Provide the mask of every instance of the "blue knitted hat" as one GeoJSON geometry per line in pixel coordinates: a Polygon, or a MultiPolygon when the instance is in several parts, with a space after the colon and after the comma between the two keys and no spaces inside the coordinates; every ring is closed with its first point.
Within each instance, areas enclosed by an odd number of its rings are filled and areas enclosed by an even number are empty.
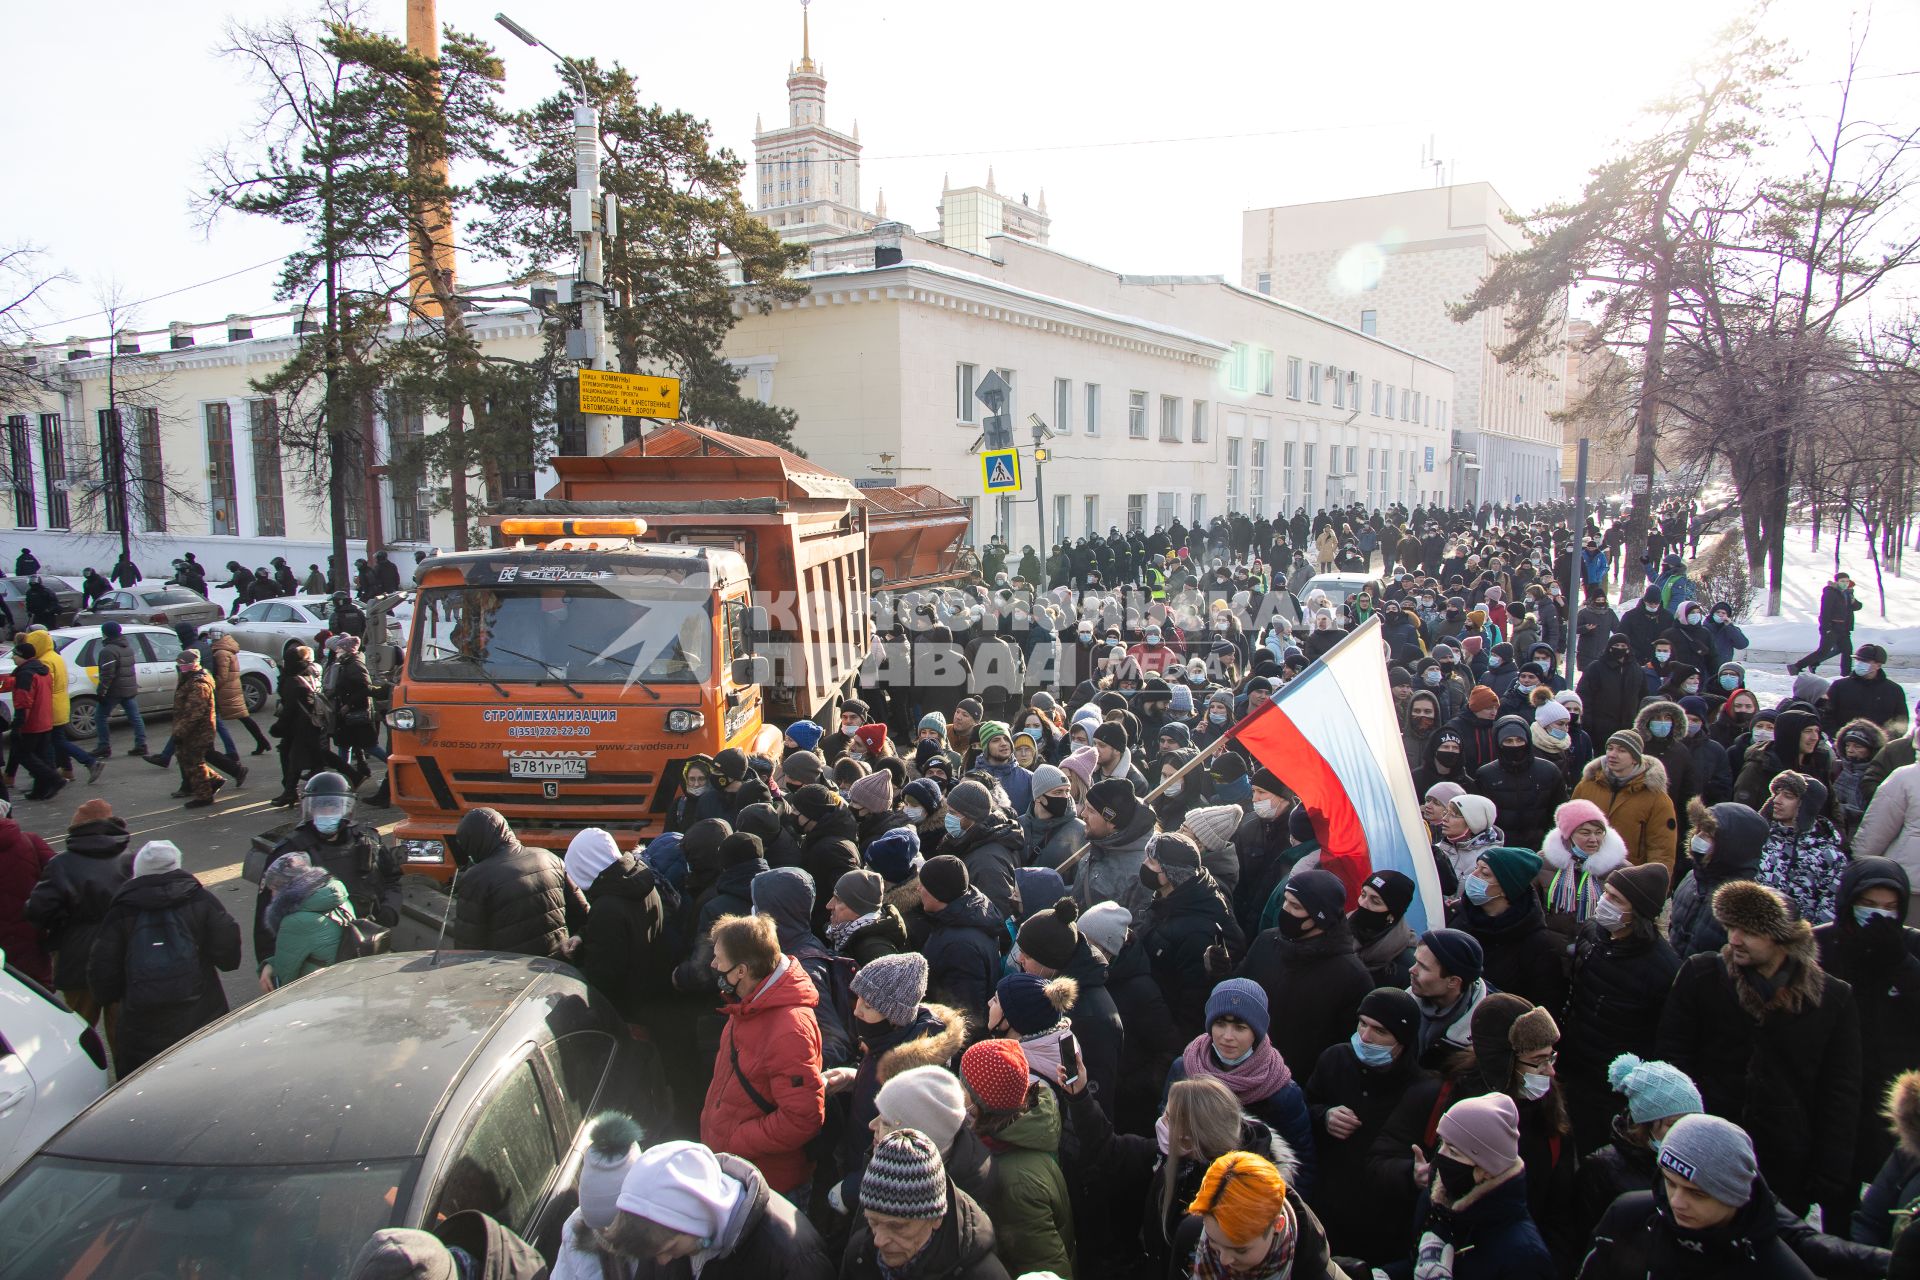
{"type": "Polygon", "coordinates": [[[1676,1067],[1661,1061],[1645,1061],[1632,1054],[1621,1054],[1612,1061],[1607,1071],[1610,1088],[1628,1098],[1630,1118],[1636,1123],[1647,1123],[1668,1117],[1702,1113],[1704,1108],[1701,1096],[1693,1081],[1676,1067]]]}
{"type": "Polygon", "coordinates": [[[786,737],[804,751],[814,751],[825,731],[818,723],[808,720],[800,720],[789,726],[785,732],[786,737]]]}
{"type": "Polygon", "coordinates": [[[1265,990],[1256,982],[1249,979],[1233,978],[1221,982],[1213,990],[1206,1004],[1205,1018],[1208,1028],[1220,1017],[1229,1016],[1245,1023],[1263,1040],[1268,1037],[1270,1025],[1270,1014],[1265,990]]]}

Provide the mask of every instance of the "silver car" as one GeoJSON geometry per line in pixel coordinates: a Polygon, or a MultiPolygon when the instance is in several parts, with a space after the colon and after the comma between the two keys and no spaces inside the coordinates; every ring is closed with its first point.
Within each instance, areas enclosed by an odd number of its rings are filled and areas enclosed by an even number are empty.
{"type": "Polygon", "coordinates": [[[234,636],[243,651],[264,655],[278,661],[289,639],[312,645],[317,634],[326,631],[332,608],[331,597],[326,595],[297,595],[254,602],[236,610],[226,619],[203,627],[203,635],[229,634],[234,636]]]}
{"type": "Polygon", "coordinates": [[[75,625],[97,624],[106,621],[172,626],[184,623],[199,625],[218,620],[225,616],[222,608],[192,591],[179,587],[117,589],[102,597],[93,609],[82,611],[75,620],[75,625]]]}
{"type": "MultiPolygon", "coordinates": [[[[97,688],[97,657],[102,634],[99,626],[80,626],[52,631],[56,650],[67,663],[70,704],[69,737],[83,741],[95,738],[100,704],[97,688]]],[[[135,624],[124,625],[124,635],[134,648],[139,686],[138,703],[143,716],[170,715],[178,676],[175,664],[181,649],[179,638],[171,629],[135,624]]],[[[270,658],[244,651],[238,655],[241,682],[249,714],[258,714],[269,702],[278,681],[278,663],[270,658]]]]}

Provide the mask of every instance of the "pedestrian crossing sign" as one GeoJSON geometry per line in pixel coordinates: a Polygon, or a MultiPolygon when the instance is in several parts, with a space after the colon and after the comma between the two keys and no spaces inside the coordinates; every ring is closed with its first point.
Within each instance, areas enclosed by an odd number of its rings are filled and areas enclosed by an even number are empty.
{"type": "Polygon", "coordinates": [[[983,452],[981,456],[984,493],[991,494],[1020,491],[1022,487],[1018,451],[1014,449],[983,452]]]}

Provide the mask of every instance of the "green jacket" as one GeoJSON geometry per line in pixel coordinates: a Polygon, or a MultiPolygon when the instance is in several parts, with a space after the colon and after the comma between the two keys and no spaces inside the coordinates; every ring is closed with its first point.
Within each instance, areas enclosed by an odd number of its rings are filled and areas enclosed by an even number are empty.
{"type": "Polygon", "coordinates": [[[1051,1272],[1067,1280],[1072,1280],[1075,1249],[1074,1224],[1066,1183],[1057,1159],[1062,1127],[1060,1112],[1052,1088],[1042,1086],[1035,1104],[989,1141],[996,1187],[990,1213],[994,1226],[997,1252],[1009,1275],[1018,1276],[1034,1272],[1051,1272]]]}
{"type": "Polygon", "coordinates": [[[338,953],[342,930],[341,918],[354,919],[354,912],[343,885],[338,879],[329,879],[305,898],[296,909],[285,917],[276,936],[276,949],[268,961],[272,966],[276,987],[284,986],[309,973],[333,963],[338,953]]]}

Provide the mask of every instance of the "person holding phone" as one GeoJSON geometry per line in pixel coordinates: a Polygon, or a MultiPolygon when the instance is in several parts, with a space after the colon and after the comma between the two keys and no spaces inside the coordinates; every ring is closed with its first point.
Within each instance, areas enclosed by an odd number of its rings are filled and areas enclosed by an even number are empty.
{"type": "Polygon", "coordinates": [[[1057,1077],[1057,1070],[1071,1055],[1076,1076],[1080,1070],[1077,1047],[1068,1015],[1078,995],[1078,984],[1071,978],[1042,979],[1023,972],[1002,978],[988,1004],[987,1030],[990,1036],[1017,1039],[1036,1079],[1052,1083],[1057,1077]]]}

